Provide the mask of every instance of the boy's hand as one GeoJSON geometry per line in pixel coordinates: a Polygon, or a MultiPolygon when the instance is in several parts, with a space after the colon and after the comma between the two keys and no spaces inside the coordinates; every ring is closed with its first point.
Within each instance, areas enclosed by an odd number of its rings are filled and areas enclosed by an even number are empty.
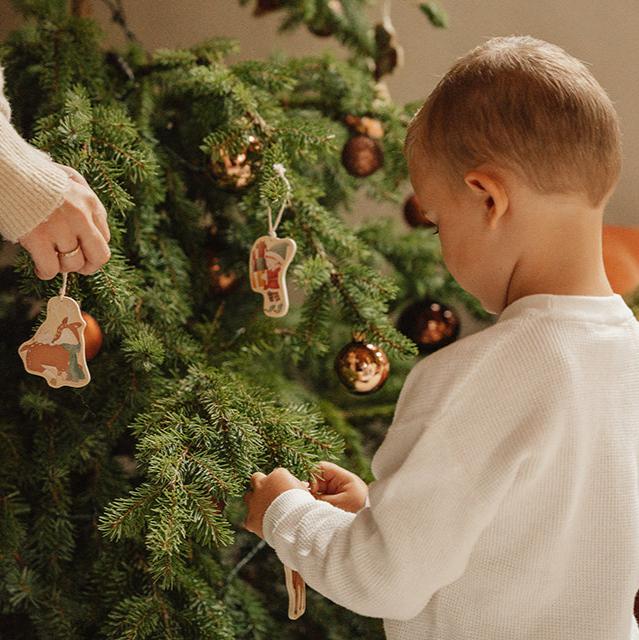
{"type": "Polygon", "coordinates": [[[262,527],[264,514],[273,500],[283,492],[293,488],[309,489],[309,483],[298,479],[285,468],[277,467],[267,475],[261,472],[254,473],[251,477],[251,485],[253,490],[246,493],[243,498],[248,507],[247,515],[243,525],[247,530],[253,532],[261,538],[264,538],[262,527]]]}
{"type": "Polygon", "coordinates": [[[329,461],[321,461],[317,468],[321,474],[311,481],[310,489],[313,496],[320,500],[326,501],[335,506],[349,512],[358,512],[365,504],[368,493],[368,487],[365,481],[355,474],[329,461]]]}
{"type": "Polygon", "coordinates": [[[35,265],[35,272],[39,278],[48,280],[54,277],[61,271],[76,272],[86,275],[94,273],[110,259],[110,251],[108,245],[110,238],[106,210],[83,176],[71,167],[55,163],[67,173],[70,179],[62,203],[48,218],[19,240],[20,244],[30,253],[35,265]],[[72,254],[67,256],[61,255],[66,252],[72,254]]]}

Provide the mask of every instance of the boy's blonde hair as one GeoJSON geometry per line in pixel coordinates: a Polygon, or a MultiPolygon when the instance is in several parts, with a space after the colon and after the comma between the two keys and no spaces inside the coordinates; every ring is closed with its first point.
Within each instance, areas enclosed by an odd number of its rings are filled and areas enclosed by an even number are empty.
{"type": "Polygon", "coordinates": [[[525,35],[512,35],[492,38],[463,55],[441,79],[409,124],[403,152],[408,161],[416,151],[431,166],[441,171],[455,194],[461,189],[466,172],[488,162],[514,172],[531,187],[542,193],[584,193],[593,207],[598,207],[618,183],[622,167],[621,136],[618,116],[610,98],[584,64],[556,45],[525,35]]]}

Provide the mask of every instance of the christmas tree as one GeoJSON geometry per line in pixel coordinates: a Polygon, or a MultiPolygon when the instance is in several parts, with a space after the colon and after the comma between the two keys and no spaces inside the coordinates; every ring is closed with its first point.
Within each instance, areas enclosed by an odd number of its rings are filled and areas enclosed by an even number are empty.
{"type": "MultiPolygon", "coordinates": [[[[17,350],[43,320],[46,301],[59,293],[60,280],[39,281],[26,251],[1,272],[0,335],[2,405],[0,411],[0,636],[14,639],[141,638],[382,638],[381,621],[348,612],[309,590],[307,614],[289,621],[282,565],[265,545],[241,527],[250,474],[282,466],[306,480],[320,459],[334,460],[372,482],[368,462],[390,421],[405,374],[416,361],[455,339],[460,325],[451,305],[463,305],[478,319],[490,320],[477,301],[459,287],[443,266],[438,242],[414,199],[402,199],[408,172],[402,151],[406,124],[422,102],[395,106],[381,78],[395,68],[402,53],[388,18],[373,28],[365,18],[365,0],[260,1],[254,12],[281,11],[281,29],[308,28],[311,37],[332,36],[352,54],[342,61],[332,53],[297,58],[278,53],[264,61],[224,62],[239,43],[219,37],[187,49],[144,51],[129,28],[120,2],[109,3],[129,39],[124,51],[107,50],[84,1],[22,0],[14,3],[27,20],[0,48],[15,127],[32,143],[83,174],[109,211],[112,259],[89,278],[69,273],[67,291],[88,315],[91,382],[82,388],[53,388],[25,372],[17,350]],[[252,252],[256,239],[275,234],[296,244],[287,277],[291,293],[288,313],[282,295],[282,266],[267,272],[265,246],[252,252]],[[361,188],[373,202],[392,201],[407,220],[374,217],[355,228],[344,220],[361,188]],[[375,380],[362,380],[361,361],[381,353],[390,360],[390,371],[379,361],[375,380]]],[[[445,14],[431,2],[418,6],[435,27],[446,26],[445,14]]]]}

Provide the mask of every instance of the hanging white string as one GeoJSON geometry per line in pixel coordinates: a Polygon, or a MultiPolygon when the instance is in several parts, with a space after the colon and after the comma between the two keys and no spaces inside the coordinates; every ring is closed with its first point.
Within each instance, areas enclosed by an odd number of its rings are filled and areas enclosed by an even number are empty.
{"type": "Polygon", "coordinates": [[[68,273],[66,272],[62,272],[62,283],[61,288],[59,293],[59,297],[62,298],[64,297],[66,293],[67,281],[68,273]]]}
{"type": "Polygon", "coordinates": [[[290,204],[290,197],[292,190],[289,180],[285,176],[286,169],[282,163],[274,163],[272,166],[275,171],[282,179],[285,183],[287,188],[287,194],[282,204],[275,222],[272,221],[272,211],[270,205],[267,205],[268,211],[269,231],[269,235],[276,238],[276,230],[281,221],[284,210],[287,204],[290,204]]]}

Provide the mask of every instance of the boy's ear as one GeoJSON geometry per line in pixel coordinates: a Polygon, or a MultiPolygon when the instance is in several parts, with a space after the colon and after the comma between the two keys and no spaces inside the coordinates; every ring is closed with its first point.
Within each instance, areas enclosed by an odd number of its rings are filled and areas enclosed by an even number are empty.
{"type": "Polygon", "coordinates": [[[488,216],[488,223],[493,229],[497,222],[508,209],[508,195],[501,180],[496,176],[492,176],[485,172],[477,170],[471,170],[464,177],[464,181],[474,194],[481,196],[485,211],[488,216]]]}

